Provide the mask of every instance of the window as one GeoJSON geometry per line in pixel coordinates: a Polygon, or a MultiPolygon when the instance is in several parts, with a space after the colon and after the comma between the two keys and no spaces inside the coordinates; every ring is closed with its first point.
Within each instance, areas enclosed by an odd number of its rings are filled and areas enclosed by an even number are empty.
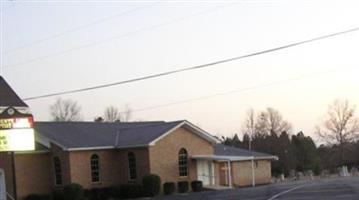
{"type": "Polygon", "coordinates": [[[133,152],[129,152],[128,155],[129,172],[129,176],[131,180],[136,179],[137,175],[136,168],[136,161],[135,154],[133,152]]]}
{"type": "Polygon", "coordinates": [[[90,160],[91,168],[91,181],[94,182],[99,182],[100,180],[99,161],[99,156],[97,154],[93,154],[91,157],[91,162],[90,160]]]}
{"type": "Polygon", "coordinates": [[[54,167],[55,177],[55,184],[58,185],[62,185],[62,176],[61,163],[59,157],[54,157],[53,160],[54,167]]]}
{"type": "Polygon", "coordinates": [[[183,149],[180,149],[178,157],[179,169],[179,176],[187,176],[188,174],[188,155],[186,149],[182,148],[183,149]]]}

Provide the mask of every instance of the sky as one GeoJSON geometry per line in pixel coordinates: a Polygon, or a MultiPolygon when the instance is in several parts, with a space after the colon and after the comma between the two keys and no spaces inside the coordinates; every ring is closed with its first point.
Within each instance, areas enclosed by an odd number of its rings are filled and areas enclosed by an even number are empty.
{"type": "MultiPolygon", "coordinates": [[[[354,0],[315,0],[295,0],[183,1],[79,1],[54,0],[50,1],[35,1],[1,0],[1,74],[19,95],[24,98],[105,84],[212,62],[268,49],[358,27],[359,23],[359,2],[354,0]]],[[[359,31],[282,50],[196,70],[95,90],[27,101],[37,121],[50,120],[49,107],[59,97],[76,101],[81,107],[84,120],[91,121],[96,117],[101,115],[106,107],[112,105],[124,110],[127,105],[133,110],[132,120],[163,120],[168,121],[186,119],[215,135],[230,136],[241,131],[247,110],[251,108],[258,112],[269,107],[279,110],[285,119],[293,125],[293,133],[300,131],[315,138],[314,127],[321,123],[328,107],[336,99],[347,99],[351,104],[359,105],[359,31]]]]}

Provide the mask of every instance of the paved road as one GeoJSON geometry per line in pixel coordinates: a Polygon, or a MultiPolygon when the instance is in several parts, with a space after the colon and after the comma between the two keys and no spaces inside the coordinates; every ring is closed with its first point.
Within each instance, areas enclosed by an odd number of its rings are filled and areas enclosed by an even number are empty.
{"type": "Polygon", "coordinates": [[[215,200],[219,199],[228,200],[241,200],[245,199],[256,200],[324,200],[359,200],[359,177],[349,177],[347,178],[338,178],[309,181],[301,181],[286,183],[280,183],[256,187],[254,188],[243,188],[230,190],[214,191],[185,194],[180,194],[155,198],[157,200],[175,200],[179,199],[190,200],[200,199],[209,200],[215,200]]]}

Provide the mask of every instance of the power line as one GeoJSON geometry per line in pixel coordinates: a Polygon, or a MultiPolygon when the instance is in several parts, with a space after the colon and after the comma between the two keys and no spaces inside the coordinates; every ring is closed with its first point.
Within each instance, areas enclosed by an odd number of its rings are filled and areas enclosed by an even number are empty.
{"type": "MultiPolygon", "coordinates": [[[[310,78],[313,78],[319,75],[321,75],[338,72],[343,70],[343,68],[339,69],[331,70],[324,71],[321,71],[308,74],[303,74],[303,75],[287,79],[275,81],[259,84],[249,87],[232,90],[227,92],[217,93],[209,95],[198,97],[186,99],[181,100],[169,103],[161,104],[153,106],[146,107],[138,109],[130,110],[133,112],[139,112],[156,109],[164,107],[167,107],[175,105],[187,103],[195,101],[199,101],[213,98],[221,96],[231,95],[232,94],[246,92],[258,89],[260,89],[277,85],[280,85],[285,83],[297,81],[310,78]]],[[[353,69],[358,67],[349,67],[353,69]]],[[[121,111],[120,113],[125,113],[125,111],[121,111]]]]}
{"type": "MultiPolygon", "coordinates": [[[[181,100],[157,105],[145,107],[137,109],[131,109],[131,112],[140,112],[162,108],[182,104],[209,99],[224,96],[246,92],[252,91],[253,90],[265,88],[274,86],[279,85],[290,82],[300,81],[305,79],[317,77],[319,75],[324,75],[338,72],[343,71],[343,68],[339,68],[341,69],[336,69],[323,71],[319,71],[298,76],[287,79],[258,84],[250,87],[242,88],[229,91],[220,93],[217,93],[209,95],[191,98],[181,100]]],[[[354,69],[358,67],[356,67],[349,67],[346,69],[354,69]]],[[[128,111],[122,111],[119,113],[124,114],[128,111]]],[[[86,118],[89,120],[93,120],[93,118],[86,118]]]]}
{"type": "Polygon", "coordinates": [[[21,49],[22,49],[47,41],[58,38],[67,34],[79,31],[80,30],[84,29],[90,26],[96,25],[102,23],[106,21],[112,20],[115,18],[122,17],[120,16],[125,16],[132,13],[154,5],[158,3],[160,3],[160,1],[158,1],[144,6],[140,6],[123,12],[117,13],[117,14],[105,17],[92,22],[75,27],[71,28],[59,33],[40,39],[24,44],[9,50],[5,51],[4,54],[5,55],[12,53],[21,49]]]}
{"type": "Polygon", "coordinates": [[[210,9],[202,11],[189,15],[182,17],[176,18],[163,23],[148,26],[140,28],[136,30],[132,31],[122,34],[96,41],[92,42],[72,48],[46,55],[33,58],[20,62],[12,64],[5,65],[4,68],[11,68],[17,66],[23,65],[52,57],[66,54],[73,51],[91,47],[94,46],[104,43],[110,42],[110,41],[127,37],[137,34],[144,31],[149,31],[155,29],[172,24],[177,22],[184,21],[188,19],[193,17],[202,15],[222,9],[238,3],[231,3],[229,4],[224,5],[226,6],[217,7],[213,9],[210,9]]]}
{"type": "Polygon", "coordinates": [[[307,43],[311,43],[319,40],[323,40],[329,38],[345,34],[357,31],[359,30],[359,27],[354,28],[343,31],[325,35],[306,40],[285,45],[269,49],[248,54],[230,58],[209,63],[180,69],[159,73],[141,77],[122,81],[111,83],[99,85],[91,87],[88,87],[80,89],[71,90],[60,92],[52,93],[44,95],[37,96],[25,98],[24,100],[32,100],[49,97],[62,95],[67,94],[76,93],[104,88],[119,85],[135,82],[146,80],[178,73],[182,72],[195,70],[205,68],[242,59],[256,56],[273,52],[278,51],[289,48],[302,45],[307,43]]]}

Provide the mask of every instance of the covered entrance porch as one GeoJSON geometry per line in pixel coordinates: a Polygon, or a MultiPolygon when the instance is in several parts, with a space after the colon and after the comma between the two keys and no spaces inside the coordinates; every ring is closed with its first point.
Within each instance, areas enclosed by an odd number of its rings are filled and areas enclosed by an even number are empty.
{"type": "Polygon", "coordinates": [[[252,156],[248,157],[244,156],[227,156],[205,155],[196,155],[191,157],[196,161],[197,169],[197,179],[202,181],[204,187],[208,188],[217,189],[225,189],[232,188],[237,185],[235,178],[236,173],[239,174],[238,168],[233,168],[235,162],[239,162],[244,161],[251,162],[251,185],[255,186],[256,182],[255,171],[255,158],[252,156]]]}

